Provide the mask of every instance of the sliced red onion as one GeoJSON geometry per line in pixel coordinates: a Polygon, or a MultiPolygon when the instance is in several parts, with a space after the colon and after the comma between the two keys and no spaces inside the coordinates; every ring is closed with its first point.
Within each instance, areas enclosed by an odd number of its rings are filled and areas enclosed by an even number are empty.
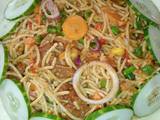
{"type": "Polygon", "coordinates": [[[42,0],[42,2],[41,6],[44,13],[47,18],[54,19],[58,18],[60,15],[60,13],[56,4],[52,2],[54,1],[51,0],[42,0]],[[52,14],[48,14],[47,12],[48,11],[52,14]]]}
{"type": "Polygon", "coordinates": [[[101,104],[111,101],[116,95],[119,89],[119,79],[116,72],[115,71],[112,67],[112,66],[106,63],[96,61],[92,61],[94,62],[91,62],[87,64],[85,64],[78,69],[75,73],[72,80],[73,87],[79,97],[84,101],[90,104],[101,104]],[[80,80],[79,82],[82,73],[85,69],[91,66],[95,66],[94,65],[102,66],[103,68],[107,69],[108,73],[111,77],[112,85],[112,87],[108,93],[105,97],[99,100],[97,100],[91,99],[85,96],[82,92],[79,86],[80,84],[80,80]]]}
{"type": "Polygon", "coordinates": [[[94,39],[96,40],[91,41],[90,45],[93,44],[95,44],[94,48],[93,46],[89,46],[91,47],[91,50],[95,51],[99,51],[100,49],[100,45],[98,41],[99,40],[94,39]]]}
{"type": "Polygon", "coordinates": [[[79,66],[80,66],[82,62],[81,63],[81,59],[80,56],[78,56],[75,61],[75,64],[79,66]]]}

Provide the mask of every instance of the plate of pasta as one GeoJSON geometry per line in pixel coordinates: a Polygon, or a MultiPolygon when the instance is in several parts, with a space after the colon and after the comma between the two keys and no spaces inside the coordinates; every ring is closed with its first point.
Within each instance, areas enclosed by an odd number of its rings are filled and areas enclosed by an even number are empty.
{"type": "Polygon", "coordinates": [[[160,5],[160,0],[80,0],[1,0],[0,17],[0,111],[1,113],[0,120],[91,120],[159,120],[160,96],[160,5]]]}

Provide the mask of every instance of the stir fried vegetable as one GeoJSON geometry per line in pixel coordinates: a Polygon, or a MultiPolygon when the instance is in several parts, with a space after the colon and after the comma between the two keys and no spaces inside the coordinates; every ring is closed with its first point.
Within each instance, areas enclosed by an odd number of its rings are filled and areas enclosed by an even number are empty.
{"type": "Polygon", "coordinates": [[[60,25],[55,26],[49,25],[47,29],[47,32],[53,34],[55,33],[59,35],[62,35],[62,30],[60,25]]]}
{"type": "Polygon", "coordinates": [[[123,71],[124,76],[129,79],[132,80],[136,79],[135,78],[135,76],[133,72],[137,69],[133,66],[131,66],[127,68],[123,71]]]}
{"type": "Polygon", "coordinates": [[[142,47],[137,47],[136,49],[135,47],[133,54],[134,52],[134,55],[138,57],[142,57],[143,55],[142,47]]]}
{"type": "Polygon", "coordinates": [[[119,28],[116,26],[111,26],[112,33],[115,35],[118,35],[120,32],[119,28]]]}
{"type": "Polygon", "coordinates": [[[154,72],[154,70],[153,66],[149,65],[144,65],[146,66],[142,67],[142,71],[147,74],[150,75],[154,72]]]}
{"type": "Polygon", "coordinates": [[[125,50],[122,48],[112,48],[111,53],[113,56],[123,56],[125,54],[125,50]]]}
{"type": "Polygon", "coordinates": [[[41,35],[36,35],[35,38],[36,43],[39,44],[40,44],[43,39],[43,36],[41,35]]]}
{"type": "Polygon", "coordinates": [[[107,81],[104,79],[100,80],[100,84],[99,82],[100,88],[105,88],[106,84],[107,81]]]}
{"type": "Polygon", "coordinates": [[[84,16],[85,20],[89,20],[87,19],[91,16],[92,12],[93,11],[87,10],[84,12],[84,16]]]}

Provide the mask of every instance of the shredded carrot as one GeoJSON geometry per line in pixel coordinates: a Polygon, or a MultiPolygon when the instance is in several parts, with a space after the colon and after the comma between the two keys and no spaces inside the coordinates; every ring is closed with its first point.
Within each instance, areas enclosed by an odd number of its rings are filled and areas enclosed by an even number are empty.
{"type": "Polygon", "coordinates": [[[34,19],[36,24],[37,23],[39,26],[41,23],[42,13],[39,5],[37,5],[34,12],[36,15],[34,19]]]}
{"type": "Polygon", "coordinates": [[[30,70],[31,70],[32,73],[37,73],[38,66],[34,65],[33,65],[30,70]]]}
{"type": "Polygon", "coordinates": [[[30,69],[31,72],[33,73],[37,73],[37,70],[39,65],[34,64],[36,63],[35,55],[34,57],[34,53],[33,50],[29,56],[29,61],[30,59],[29,63],[30,61],[30,65],[32,65],[30,69]]]}
{"type": "Polygon", "coordinates": [[[36,5],[35,10],[34,8],[34,13],[38,14],[40,11],[40,5],[36,5]]]}
{"type": "Polygon", "coordinates": [[[121,26],[122,26],[126,24],[127,23],[121,20],[122,17],[117,13],[119,12],[112,9],[108,6],[104,6],[103,8],[102,6],[102,11],[103,11],[107,14],[109,21],[112,25],[121,26]]]}
{"type": "Polygon", "coordinates": [[[106,57],[106,62],[112,66],[114,68],[116,68],[116,64],[114,60],[113,56],[110,56],[110,55],[106,57]]]}
{"type": "Polygon", "coordinates": [[[20,72],[24,71],[25,69],[25,64],[24,64],[21,62],[20,61],[17,65],[18,70],[20,70],[20,72]]]}
{"type": "Polygon", "coordinates": [[[32,30],[32,22],[30,21],[28,21],[27,24],[29,28],[29,30],[32,30]]]}
{"type": "Polygon", "coordinates": [[[95,25],[95,29],[99,31],[101,31],[103,28],[103,24],[102,23],[98,23],[95,25]]]}
{"type": "Polygon", "coordinates": [[[29,57],[30,61],[30,64],[35,64],[36,61],[35,60],[33,56],[34,55],[30,55],[29,57]]]}
{"type": "Polygon", "coordinates": [[[34,52],[30,52],[32,53],[29,55],[30,64],[34,65],[36,62],[35,55],[34,57],[34,52]]]}
{"type": "Polygon", "coordinates": [[[35,21],[39,26],[41,23],[41,16],[42,15],[38,14],[35,16],[35,21]]]}
{"type": "Polygon", "coordinates": [[[98,100],[102,99],[102,95],[101,97],[100,95],[97,91],[92,97],[92,99],[97,100],[98,100]]]}
{"type": "Polygon", "coordinates": [[[129,56],[129,52],[128,54],[127,50],[125,50],[125,54],[124,54],[123,58],[126,59],[126,65],[128,66],[132,65],[131,64],[129,56]]]}
{"type": "Polygon", "coordinates": [[[28,39],[27,37],[25,41],[24,41],[26,45],[30,48],[31,47],[35,44],[35,40],[34,37],[28,37],[28,39]]]}

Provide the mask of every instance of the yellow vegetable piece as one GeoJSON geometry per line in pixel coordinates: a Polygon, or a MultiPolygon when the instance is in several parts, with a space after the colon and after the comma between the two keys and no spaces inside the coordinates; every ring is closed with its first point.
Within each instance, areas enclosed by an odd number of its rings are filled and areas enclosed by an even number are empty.
{"type": "Polygon", "coordinates": [[[77,58],[79,53],[78,54],[78,50],[76,48],[72,48],[71,51],[71,55],[70,53],[72,60],[73,60],[77,58]]]}
{"type": "Polygon", "coordinates": [[[123,56],[125,54],[125,50],[122,48],[114,48],[111,50],[111,54],[114,56],[123,56]]]}
{"type": "Polygon", "coordinates": [[[81,16],[75,15],[76,16],[71,16],[66,19],[62,26],[64,34],[65,34],[66,38],[67,38],[71,40],[78,40],[85,36],[85,35],[87,32],[88,31],[88,27],[86,22],[81,16]]]}

